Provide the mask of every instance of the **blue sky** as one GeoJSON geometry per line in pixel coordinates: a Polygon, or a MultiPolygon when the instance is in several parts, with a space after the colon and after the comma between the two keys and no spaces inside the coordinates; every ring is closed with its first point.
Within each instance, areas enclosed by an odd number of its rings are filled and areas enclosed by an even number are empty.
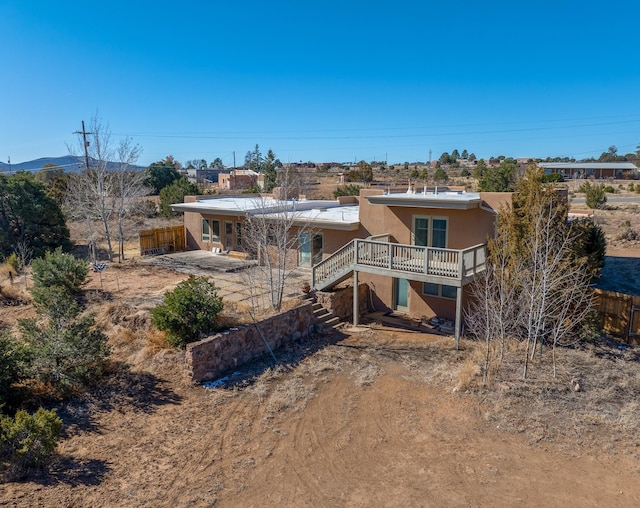
{"type": "Polygon", "coordinates": [[[572,156],[578,158],[596,156],[615,144],[621,153],[633,152],[640,141],[639,2],[556,1],[552,2],[392,1],[257,2],[112,0],[107,2],[0,0],[0,53],[3,73],[0,82],[0,160],[18,163],[39,157],[65,155],[76,142],[73,132],[97,113],[110,128],[114,139],[129,135],[144,148],[140,163],[147,164],[171,154],[180,160],[221,157],[228,166],[258,143],[263,152],[271,147],[282,161],[320,161],[385,160],[394,163],[428,159],[430,148],[435,159],[444,151],[468,149],[479,157],[503,155],[518,157],[572,156]]]}

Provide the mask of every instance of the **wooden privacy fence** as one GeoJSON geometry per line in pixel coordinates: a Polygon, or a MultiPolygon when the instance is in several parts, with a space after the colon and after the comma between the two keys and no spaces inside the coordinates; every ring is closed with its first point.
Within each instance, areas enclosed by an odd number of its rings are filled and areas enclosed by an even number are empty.
{"type": "Polygon", "coordinates": [[[598,289],[595,289],[595,306],[603,319],[603,327],[606,332],[618,337],[622,338],[629,343],[640,343],[640,296],[635,296],[598,289]]]}
{"type": "Polygon", "coordinates": [[[151,230],[143,230],[139,232],[140,248],[141,255],[155,255],[186,250],[184,225],[153,229],[151,230]]]}

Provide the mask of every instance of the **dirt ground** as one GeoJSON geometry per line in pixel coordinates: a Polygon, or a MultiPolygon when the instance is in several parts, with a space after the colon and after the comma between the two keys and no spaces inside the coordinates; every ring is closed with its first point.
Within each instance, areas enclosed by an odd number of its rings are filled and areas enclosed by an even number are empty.
{"type": "MultiPolygon", "coordinates": [[[[224,385],[210,389],[189,384],[184,377],[182,353],[164,348],[148,327],[148,309],[187,274],[168,268],[146,265],[134,259],[103,274],[91,273],[88,294],[95,293],[93,304],[100,322],[106,324],[114,354],[110,374],[87,394],[58,408],[66,427],[55,460],[47,470],[22,480],[0,483],[0,506],[18,507],[267,506],[640,506],[640,421],[637,398],[640,388],[640,363],[635,349],[606,346],[561,352],[559,378],[550,380],[545,364],[535,365],[528,383],[521,382],[516,367],[504,369],[485,390],[478,381],[478,348],[464,340],[462,351],[455,352],[452,339],[391,329],[375,323],[352,331],[320,336],[277,352],[279,364],[266,359],[243,368],[224,385]]],[[[614,240],[627,219],[639,230],[637,208],[609,215],[604,229],[624,258],[638,258],[638,243],[614,240]]],[[[30,305],[0,307],[0,321],[6,326],[33,313],[30,305]]]]}
{"type": "MultiPolygon", "coordinates": [[[[99,321],[110,317],[109,332],[114,360],[110,375],[88,395],[58,407],[66,426],[57,457],[48,470],[21,481],[5,482],[0,489],[0,506],[136,507],[141,506],[542,506],[636,506],[640,504],[640,423],[633,405],[640,387],[639,363],[618,358],[600,359],[592,352],[573,352],[558,380],[559,397],[540,379],[523,386],[514,374],[505,374],[493,392],[478,391],[467,378],[476,379],[474,346],[467,344],[457,353],[450,338],[390,329],[375,324],[349,332],[321,336],[278,352],[278,366],[267,359],[242,369],[225,385],[212,389],[190,385],[184,378],[181,352],[162,349],[145,335],[144,322],[137,331],[125,327],[186,274],[133,262],[102,280],[110,288],[117,272],[119,289],[96,303],[99,321]],[[629,372],[604,392],[588,385],[599,368],[620,370],[622,361],[629,372]],[[570,382],[576,375],[582,379],[584,398],[574,396],[570,382]],[[614,414],[603,401],[630,399],[614,414]]],[[[98,291],[99,275],[93,274],[89,289],[98,291]]]]}

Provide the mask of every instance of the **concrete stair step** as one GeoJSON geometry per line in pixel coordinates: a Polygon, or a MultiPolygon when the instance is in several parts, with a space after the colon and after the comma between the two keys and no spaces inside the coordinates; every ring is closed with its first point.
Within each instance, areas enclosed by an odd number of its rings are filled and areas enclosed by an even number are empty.
{"type": "Polygon", "coordinates": [[[334,326],[341,323],[340,318],[336,317],[332,317],[332,318],[325,320],[324,323],[325,326],[334,326]]]}

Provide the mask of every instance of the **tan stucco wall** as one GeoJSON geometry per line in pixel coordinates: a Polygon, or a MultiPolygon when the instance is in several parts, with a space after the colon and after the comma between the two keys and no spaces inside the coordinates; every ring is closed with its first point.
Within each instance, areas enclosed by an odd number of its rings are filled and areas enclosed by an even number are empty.
{"type": "Polygon", "coordinates": [[[243,217],[227,215],[204,215],[194,212],[184,212],[184,221],[187,238],[187,248],[194,250],[211,250],[211,248],[217,247],[223,250],[233,250],[237,241],[236,222],[242,221],[243,217]],[[202,227],[201,218],[220,220],[220,242],[210,242],[208,243],[202,242],[202,227]],[[225,245],[224,230],[226,220],[233,223],[233,241],[232,245],[225,245]]]}
{"type": "Polygon", "coordinates": [[[480,208],[473,208],[469,210],[454,210],[411,207],[395,207],[383,205],[372,205],[364,196],[369,195],[382,195],[383,190],[361,190],[360,210],[361,229],[371,235],[390,233],[396,242],[408,244],[412,243],[411,233],[413,225],[413,216],[420,216],[444,217],[448,219],[447,236],[447,248],[456,249],[462,249],[485,242],[494,230],[495,214],[480,208]]]}
{"type": "MultiPolygon", "coordinates": [[[[435,316],[442,317],[452,320],[455,320],[455,309],[456,301],[451,299],[422,295],[422,283],[418,281],[409,281],[408,308],[407,313],[414,317],[424,317],[428,319],[435,316]]],[[[359,281],[368,285],[372,291],[371,298],[372,298],[374,310],[379,311],[392,311],[394,306],[393,283],[393,278],[382,276],[369,274],[360,272],[359,275],[359,281]]],[[[464,287],[463,292],[463,307],[466,306],[468,289],[464,287]]]]}
{"type": "MultiPolygon", "coordinates": [[[[204,215],[196,212],[184,212],[184,221],[187,240],[187,248],[193,250],[209,250],[214,247],[218,247],[223,250],[234,249],[237,242],[237,237],[236,222],[240,222],[244,221],[244,216],[215,215],[208,214],[204,215]],[[220,220],[220,242],[216,242],[206,243],[202,242],[201,218],[220,220]],[[224,245],[224,225],[225,221],[232,221],[234,230],[234,244],[230,246],[224,245]]],[[[354,238],[359,236],[359,232],[335,230],[324,228],[301,228],[293,227],[293,234],[297,235],[303,230],[312,233],[319,233],[323,235],[323,258],[327,257],[354,238]]],[[[297,264],[297,254],[295,257],[297,264]]]]}

